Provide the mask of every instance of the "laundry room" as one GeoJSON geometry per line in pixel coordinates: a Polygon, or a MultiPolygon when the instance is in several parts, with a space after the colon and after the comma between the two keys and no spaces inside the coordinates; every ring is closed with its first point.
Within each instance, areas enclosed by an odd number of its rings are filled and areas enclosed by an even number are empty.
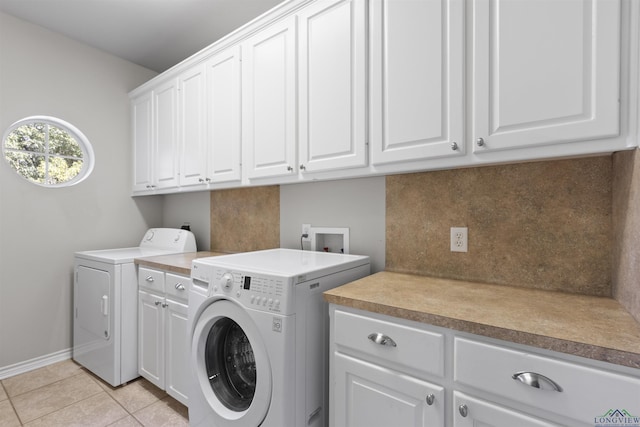
{"type": "MultiPolygon", "coordinates": [[[[438,67],[448,78],[430,72],[430,64],[417,61],[414,68],[438,82],[437,86],[398,83],[377,72],[389,58],[377,50],[383,27],[378,3],[392,6],[403,1],[330,0],[337,10],[349,3],[352,15],[314,21],[324,0],[273,0],[230,13],[228,26],[212,41],[179,57],[151,66],[109,52],[97,39],[117,36],[84,29],[97,38],[82,40],[52,29],[11,5],[17,0],[0,0],[0,121],[4,156],[0,169],[0,425],[25,425],[80,418],[82,401],[97,407],[109,400],[104,425],[188,425],[188,403],[173,395],[169,381],[156,384],[144,375],[124,386],[111,386],[74,359],[74,253],[138,246],[150,229],[187,229],[193,233],[198,251],[219,255],[279,248],[310,251],[312,246],[303,226],[348,230],[348,255],[367,256],[371,275],[324,295],[329,340],[325,347],[328,384],[362,377],[371,395],[350,384],[360,400],[350,401],[339,387],[326,390],[321,412],[306,407],[306,421],[322,420],[322,425],[383,425],[385,413],[361,414],[383,395],[418,393],[415,413],[440,425],[464,425],[475,417],[486,424],[497,419],[496,412],[552,425],[588,425],[611,408],[640,417],[640,406],[613,392],[605,408],[581,403],[564,412],[553,404],[519,400],[521,389],[546,392],[524,376],[512,379],[499,390],[481,384],[481,376],[465,369],[464,351],[506,361],[516,353],[552,362],[542,366],[571,400],[572,380],[583,373],[606,390],[640,391],[640,177],[640,4],[627,0],[600,2],[568,1],[549,25],[589,32],[572,13],[585,4],[597,4],[580,14],[617,23],[610,39],[598,33],[598,43],[616,48],[601,67],[582,71],[580,83],[568,88],[584,58],[562,58],[564,70],[536,91],[517,86],[518,79],[504,71],[506,92],[493,106],[496,116],[484,117],[475,103],[493,95],[478,90],[478,79],[499,79],[475,52],[492,44],[472,33],[472,25],[491,25],[496,18],[483,3],[451,0],[445,28],[468,28],[445,46],[459,50],[438,67]],[[297,46],[309,46],[297,56],[295,97],[276,99],[277,87],[237,72],[238,80],[253,82],[230,104],[239,114],[192,121],[176,109],[174,134],[154,123],[148,133],[187,142],[164,153],[155,150],[155,177],[147,182],[138,147],[145,134],[138,125],[147,108],[163,101],[159,95],[169,79],[178,82],[172,100],[182,106],[199,69],[203,88],[228,71],[218,64],[250,64],[275,73],[259,61],[277,54],[283,45],[260,44],[262,32],[277,44],[295,14],[297,46]],[[51,185],[20,176],[8,157],[11,126],[27,117],[58,117],[82,131],[95,159],[90,172],[72,185],[51,185]],[[309,40],[313,21],[320,35],[330,25],[338,44],[352,47],[331,51],[337,64],[357,64],[350,80],[335,66],[315,74],[304,68],[324,59],[321,40],[309,40]],[[233,159],[235,169],[206,160],[193,141],[215,134],[213,123],[237,126],[237,135],[223,130],[220,137],[240,140],[237,151],[216,147],[219,159],[233,159]],[[396,359],[383,355],[391,336],[404,352],[403,331],[420,331],[416,342],[430,343],[396,359]],[[411,111],[434,111],[411,96],[411,89],[438,92],[437,114],[412,117],[411,111]],[[433,368],[412,363],[412,356],[442,348],[433,368]],[[271,125],[290,116],[275,111],[281,105],[295,105],[293,130],[271,125]],[[361,327],[368,333],[383,334],[360,342],[346,334],[361,327]],[[367,37],[344,42],[346,22],[367,37]],[[578,111],[587,97],[592,104],[611,102],[603,110],[578,111]],[[296,140],[291,163],[280,141],[296,140]],[[270,102],[247,104],[250,89],[270,102]],[[336,82],[321,98],[311,89],[327,86],[327,78],[336,82]],[[399,100],[375,86],[395,87],[399,100]],[[515,99],[533,98],[530,107],[522,109],[515,99]],[[519,308],[521,316],[502,307],[496,301],[519,308]],[[335,97],[339,105],[329,108],[322,103],[335,97]],[[242,62],[232,55],[241,43],[242,62]],[[488,123],[483,139],[479,135],[482,120],[488,123]],[[61,392],[60,384],[68,384],[75,392],[61,392]],[[274,48],[260,57],[259,46],[274,48]],[[256,129],[246,128],[250,114],[256,129]],[[597,98],[589,89],[600,84],[597,98]],[[317,59],[308,53],[319,46],[317,59]]],[[[164,283],[191,273],[160,268],[149,260],[135,267],[162,270],[164,283]]],[[[507,67],[525,59],[507,42],[507,67]]],[[[173,283],[156,307],[169,302],[182,282],[173,283]]],[[[522,36],[523,51],[534,52],[535,38],[522,36]]],[[[400,66],[388,70],[408,80],[416,77],[400,66]]],[[[531,60],[532,76],[551,70],[531,60]]],[[[388,19],[410,20],[405,9],[388,19]]],[[[518,36],[532,30],[521,28],[504,27],[518,36]]],[[[513,20],[522,15],[501,1],[513,20]]],[[[420,55],[406,54],[391,58],[401,62],[420,55]]],[[[389,49],[407,38],[389,39],[389,49]]],[[[405,425],[421,425],[409,414],[405,425]]],[[[243,288],[246,273],[232,285],[243,288]]],[[[210,105],[205,97],[191,105],[210,105]]],[[[218,100],[228,96],[221,85],[218,100]]]]}

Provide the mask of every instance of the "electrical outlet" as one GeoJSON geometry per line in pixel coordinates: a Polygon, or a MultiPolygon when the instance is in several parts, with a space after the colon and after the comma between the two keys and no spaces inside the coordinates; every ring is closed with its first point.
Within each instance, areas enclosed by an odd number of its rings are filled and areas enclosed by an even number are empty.
{"type": "Polygon", "coordinates": [[[310,233],[311,228],[311,224],[302,224],[302,235],[307,235],[307,237],[303,237],[302,240],[304,242],[310,242],[311,240],[311,231],[310,233]]]}
{"type": "Polygon", "coordinates": [[[450,246],[451,252],[468,252],[468,227],[451,227],[450,232],[450,246]]]}

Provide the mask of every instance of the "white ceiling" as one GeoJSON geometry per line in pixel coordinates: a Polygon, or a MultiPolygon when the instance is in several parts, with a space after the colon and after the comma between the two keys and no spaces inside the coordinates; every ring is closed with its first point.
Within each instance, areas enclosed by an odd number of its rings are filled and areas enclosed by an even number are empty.
{"type": "Polygon", "coordinates": [[[57,32],[158,72],[162,72],[270,9],[283,0],[0,0],[0,10],[6,13],[57,32]]]}

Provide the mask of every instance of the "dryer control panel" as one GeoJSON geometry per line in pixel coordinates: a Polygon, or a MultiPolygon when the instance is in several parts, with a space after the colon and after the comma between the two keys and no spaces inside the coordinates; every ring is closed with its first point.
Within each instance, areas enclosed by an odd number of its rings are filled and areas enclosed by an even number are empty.
{"type": "Polygon", "coordinates": [[[292,290],[292,280],[284,277],[230,270],[215,267],[210,277],[209,292],[210,297],[223,295],[228,298],[239,302],[249,308],[286,315],[293,313],[292,290]]]}

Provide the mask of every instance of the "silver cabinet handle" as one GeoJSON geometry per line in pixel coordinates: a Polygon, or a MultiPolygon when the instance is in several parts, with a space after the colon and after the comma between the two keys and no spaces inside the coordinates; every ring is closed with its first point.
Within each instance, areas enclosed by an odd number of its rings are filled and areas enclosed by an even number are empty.
{"type": "Polygon", "coordinates": [[[513,375],[512,378],[534,388],[545,390],[551,390],[559,392],[562,392],[562,388],[555,382],[549,378],[543,375],[533,372],[526,372],[522,371],[524,372],[519,372],[513,375]]]}
{"type": "Polygon", "coordinates": [[[303,171],[307,169],[306,168],[304,164],[301,164],[299,167],[299,169],[303,171]]]}
{"type": "Polygon", "coordinates": [[[483,147],[485,144],[485,142],[483,138],[480,137],[476,139],[476,145],[479,147],[483,147]]]}
{"type": "Polygon", "coordinates": [[[387,336],[383,334],[379,333],[373,333],[368,336],[368,339],[377,344],[385,346],[397,347],[397,346],[394,340],[387,336]]]}
{"type": "Polygon", "coordinates": [[[450,144],[451,150],[455,151],[459,148],[457,143],[455,142],[453,142],[450,144]]]}
{"type": "Polygon", "coordinates": [[[154,278],[151,276],[147,276],[145,280],[148,282],[154,282],[154,278]]]}
{"type": "Polygon", "coordinates": [[[426,396],[426,404],[430,406],[434,404],[435,398],[434,394],[430,394],[426,396]]]}
{"type": "Polygon", "coordinates": [[[161,302],[159,301],[155,301],[155,305],[157,306],[161,304],[161,302]]]}
{"type": "Polygon", "coordinates": [[[184,291],[185,290],[185,286],[181,283],[177,283],[175,286],[175,290],[176,289],[180,291],[184,291]]]}
{"type": "Polygon", "coordinates": [[[168,307],[168,304],[166,303],[162,303],[161,307],[162,306],[164,308],[168,307]]]}
{"type": "Polygon", "coordinates": [[[467,417],[468,413],[468,408],[466,404],[461,404],[458,408],[459,412],[462,417],[467,417]]]}
{"type": "Polygon", "coordinates": [[[289,164],[289,166],[287,166],[287,171],[292,172],[293,170],[293,166],[292,168],[289,164]]]}

